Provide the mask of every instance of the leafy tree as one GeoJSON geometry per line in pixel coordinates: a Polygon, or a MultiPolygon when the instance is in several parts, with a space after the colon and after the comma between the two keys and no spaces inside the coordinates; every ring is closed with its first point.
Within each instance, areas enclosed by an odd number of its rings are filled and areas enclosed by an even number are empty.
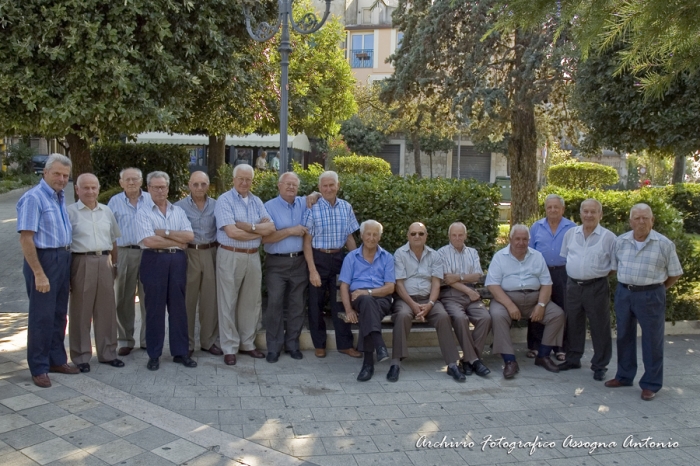
{"type": "Polygon", "coordinates": [[[681,73],[660,99],[649,99],[639,92],[639,79],[630,73],[616,73],[616,63],[617,49],[611,49],[582,63],[577,71],[572,101],[580,120],[588,127],[582,146],[585,152],[598,152],[602,147],[629,152],[635,152],[647,149],[676,159],[673,178],[674,183],[683,183],[685,160],[688,155],[700,149],[700,133],[697,128],[700,117],[700,74],[681,73]]]}
{"type": "Polygon", "coordinates": [[[561,48],[568,43],[562,37],[559,48],[553,46],[554,22],[547,22],[535,31],[515,30],[509,33],[489,32],[494,26],[501,11],[494,9],[496,0],[477,2],[457,2],[450,0],[401,0],[394,16],[394,25],[404,32],[402,46],[390,59],[395,67],[394,75],[389,79],[387,93],[394,101],[421,95],[449,103],[453,113],[461,117],[468,128],[470,138],[484,149],[505,152],[509,158],[513,197],[513,222],[521,222],[537,213],[537,137],[535,116],[537,107],[545,104],[557,81],[565,80],[564,66],[572,62],[561,58],[561,48]]]}
{"type": "MultiPolygon", "coordinates": [[[[433,178],[433,155],[437,152],[447,152],[452,150],[455,145],[454,139],[451,137],[444,137],[437,133],[429,133],[426,135],[419,135],[418,139],[419,145],[419,150],[420,150],[428,154],[430,163],[430,177],[433,178]]],[[[415,151],[414,140],[410,139],[405,146],[408,151],[415,151]]]]}
{"type": "Polygon", "coordinates": [[[600,164],[587,162],[570,161],[563,164],[555,165],[551,166],[547,172],[547,176],[549,184],[570,189],[599,189],[605,186],[612,186],[620,180],[617,172],[614,168],[600,164]]]}
{"type": "Polygon", "coordinates": [[[7,161],[8,165],[13,164],[17,164],[15,171],[19,174],[29,174],[33,173],[32,157],[36,154],[36,150],[24,142],[18,143],[10,146],[7,157],[7,161]]]}
{"type": "Polygon", "coordinates": [[[373,127],[365,124],[358,115],[355,115],[342,123],[340,131],[350,150],[361,155],[375,155],[379,153],[387,140],[387,136],[385,134],[373,127]]]}
{"type": "Polygon", "coordinates": [[[695,0],[627,0],[623,2],[610,0],[501,0],[501,4],[506,11],[500,16],[498,28],[503,31],[509,31],[514,27],[538,29],[541,23],[555,17],[562,28],[573,25],[573,32],[583,56],[604,50],[619,41],[624,41],[625,49],[618,49],[616,71],[630,70],[633,74],[644,73],[640,83],[649,96],[661,98],[679,75],[688,72],[694,73],[700,69],[700,4],[695,0]]]}

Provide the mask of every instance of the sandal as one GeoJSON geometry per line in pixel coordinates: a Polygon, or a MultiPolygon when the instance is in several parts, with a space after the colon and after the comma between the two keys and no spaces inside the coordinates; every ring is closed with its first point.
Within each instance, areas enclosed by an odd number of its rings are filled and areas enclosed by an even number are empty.
{"type": "Polygon", "coordinates": [[[557,352],[555,356],[558,361],[565,361],[566,359],[566,353],[562,352],[557,352]]]}
{"type": "Polygon", "coordinates": [[[535,350],[528,350],[526,354],[526,357],[531,359],[536,357],[537,355],[537,351],[535,350]]]}

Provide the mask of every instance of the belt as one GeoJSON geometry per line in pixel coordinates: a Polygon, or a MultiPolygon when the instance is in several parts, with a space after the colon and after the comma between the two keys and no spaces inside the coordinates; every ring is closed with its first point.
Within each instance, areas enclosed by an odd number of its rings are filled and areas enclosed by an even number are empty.
{"type": "Polygon", "coordinates": [[[104,251],[99,251],[79,252],[72,252],[72,254],[77,255],[92,255],[99,256],[106,255],[110,254],[111,250],[106,250],[104,251]]]}
{"type": "Polygon", "coordinates": [[[268,253],[269,256],[284,257],[297,257],[303,254],[303,251],[299,251],[301,252],[283,253],[268,253]]]}
{"type": "Polygon", "coordinates": [[[565,265],[562,265],[558,266],[554,266],[548,267],[548,269],[553,270],[562,269],[560,268],[564,268],[567,266],[565,265]]]}
{"type": "Polygon", "coordinates": [[[580,286],[586,286],[607,278],[606,276],[602,277],[598,277],[593,279],[585,280],[578,280],[571,277],[569,277],[570,280],[580,286]]]}
{"type": "Polygon", "coordinates": [[[137,245],[127,245],[125,246],[118,246],[121,247],[131,249],[142,249],[141,246],[137,245]]]}
{"type": "Polygon", "coordinates": [[[620,283],[618,284],[622,286],[630,291],[635,292],[652,290],[657,288],[663,286],[663,283],[660,283],[642,286],[623,284],[625,283],[620,283]]]}
{"type": "Polygon", "coordinates": [[[521,290],[508,290],[506,291],[513,292],[521,292],[526,293],[537,292],[540,290],[538,289],[523,289],[521,290]]]}
{"type": "Polygon", "coordinates": [[[188,248],[193,249],[200,250],[204,250],[212,248],[218,246],[218,242],[214,242],[206,244],[197,244],[199,245],[193,244],[188,244],[188,248]]]}
{"type": "MultiPolygon", "coordinates": [[[[451,285],[441,285],[440,290],[441,288],[441,291],[450,289],[452,288],[451,285]]],[[[475,285],[468,283],[462,283],[466,286],[474,290],[476,289],[475,285]]]]}
{"type": "Polygon", "coordinates": [[[258,252],[257,248],[246,249],[233,247],[224,245],[219,245],[221,248],[234,252],[250,254],[254,254],[258,252]]]}
{"type": "Polygon", "coordinates": [[[328,249],[314,248],[315,251],[317,251],[328,254],[334,254],[342,251],[342,249],[328,249]]]}
{"type": "Polygon", "coordinates": [[[172,254],[181,252],[185,252],[181,249],[175,248],[167,248],[165,249],[145,249],[145,251],[149,251],[157,253],[168,253],[172,254]]]}
{"type": "Polygon", "coordinates": [[[66,245],[68,246],[62,246],[55,248],[36,248],[37,250],[48,251],[63,251],[61,250],[69,251],[70,249],[70,245],[66,245]]]}

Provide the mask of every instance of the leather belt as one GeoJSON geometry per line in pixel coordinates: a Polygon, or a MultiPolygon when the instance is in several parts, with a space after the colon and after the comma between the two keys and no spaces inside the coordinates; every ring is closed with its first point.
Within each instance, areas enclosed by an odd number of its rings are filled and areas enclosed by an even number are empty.
{"type": "Polygon", "coordinates": [[[598,277],[593,279],[585,280],[578,280],[571,277],[569,277],[570,280],[580,286],[587,286],[594,283],[607,278],[607,277],[603,276],[605,277],[598,277]]]}
{"type": "Polygon", "coordinates": [[[554,266],[548,267],[548,269],[553,270],[557,270],[563,268],[567,267],[565,266],[567,265],[562,265],[558,266],[554,266]]]}
{"type": "Polygon", "coordinates": [[[125,246],[118,246],[121,247],[131,249],[142,249],[141,246],[137,245],[127,245],[125,246]]]}
{"type": "Polygon", "coordinates": [[[303,254],[303,251],[299,251],[301,252],[285,253],[269,253],[267,254],[271,256],[282,257],[297,257],[303,254]]]}
{"type": "MultiPolygon", "coordinates": [[[[440,289],[443,290],[447,290],[452,288],[451,285],[441,285],[440,289]]],[[[466,286],[474,290],[476,289],[475,285],[468,283],[462,283],[466,286]]]]}
{"type": "Polygon", "coordinates": [[[77,255],[93,255],[97,256],[106,255],[110,254],[111,251],[107,250],[105,251],[99,251],[79,252],[72,252],[72,254],[77,255]]]}
{"type": "Polygon", "coordinates": [[[145,249],[145,251],[149,251],[157,253],[168,253],[172,254],[181,252],[185,252],[181,249],[175,248],[167,248],[165,249],[145,249]]]}
{"type": "Polygon", "coordinates": [[[62,250],[69,251],[70,249],[70,245],[66,245],[68,246],[62,246],[55,248],[35,248],[38,250],[47,251],[51,251],[62,250]]]}
{"type": "Polygon", "coordinates": [[[635,292],[646,291],[655,289],[664,285],[662,284],[664,283],[660,283],[642,286],[632,285],[621,283],[618,284],[622,286],[630,291],[635,292]]]}
{"type": "Polygon", "coordinates": [[[200,250],[204,250],[212,248],[218,246],[218,242],[214,242],[206,244],[188,244],[188,248],[193,249],[200,250]]]}
{"type": "Polygon", "coordinates": [[[342,251],[342,249],[328,249],[314,248],[315,251],[317,251],[328,254],[334,254],[342,251]]]}
{"type": "Polygon", "coordinates": [[[252,254],[258,253],[258,249],[256,248],[247,249],[239,248],[223,245],[218,245],[222,248],[233,252],[252,254]]]}
{"type": "Polygon", "coordinates": [[[519,292],[528,293],[537,292],[540,290],[538,289],[520,289],[518,290],[509,290],[507,291],[514,292],[519,292]]]}

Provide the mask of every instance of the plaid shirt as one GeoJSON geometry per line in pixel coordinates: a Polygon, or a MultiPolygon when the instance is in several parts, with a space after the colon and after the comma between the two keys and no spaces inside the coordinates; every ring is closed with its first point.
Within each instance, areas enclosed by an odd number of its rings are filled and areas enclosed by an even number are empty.
{"type": "Polygon", "coordinates": [[[676,252],[674,243],[664,236],[653,230],[648,236],[641,250],[638,250],[633,235],[633,231],[620,235],[615,242],[612,260],[612,269],[617,270],[618,282],[629,285],[643,286],[662,283],[670,276],[681,276],[683,271],[676,252]]]}
{"type": "Polygon", "coordinates": [[[251,249],[258,248],[261,243],[261,237],[251,240],[245,241],[235,240],[229,237],[223,229],[226,226],[235,224],[238,221],[254,224],[258,224],[263,218],[272,219],[259,198],[251,193],[247,195],[248,201],[246,202],[242,196],[234,188],[220,196],[215,205],[215,212],[217,232],[217,240],[219,244],[231,247],[246,249],[251,249]]]}
{"type": "Polygon", "coordinates": [[[464,246],[461,252],[455,249],[450,243],[437,251],[442,258],[443,268],[443,274],[455,274],[466,275],[474,273],[483,274],[478,253],[475,249],[464,246]]]}
{"type": "Polygon", "coordinates": [[[108,201],[108,206],[112,211],[116,219],[122,234],[117,240],[117,246],[121,247],[134,245],[138,245],[137,233],[138,227],[136,221],[136,215],[138,210],[145,205],[152,205],[152,201],[149,193],[142,190],[137,202],[137,207],[133,206],[124,192],[115,195],[108,201]]]}
{"type": "Polygon", "coordinates": [[[352,207],[348,202],[337,198],[334,207],[322,197],[314,206],[306,211],[302,224],[307,228],[309,233],[312,237],[312,247],[319,249],[339,249],[343,247],[346,242],[349,235],[359,229],[359,225],[354,214],[352,207]]]}
{"type": "Polygon", "coordinates": [[[59,193],[55,191],[42,179],[39,184],[25,193],[20,199],[16,207],[18,216],[17,225],[17,231],[35,231],[34,242],[36,248],[56,248],[71,245],[72,229],[67,210],[63,190],[59,193]]]}

